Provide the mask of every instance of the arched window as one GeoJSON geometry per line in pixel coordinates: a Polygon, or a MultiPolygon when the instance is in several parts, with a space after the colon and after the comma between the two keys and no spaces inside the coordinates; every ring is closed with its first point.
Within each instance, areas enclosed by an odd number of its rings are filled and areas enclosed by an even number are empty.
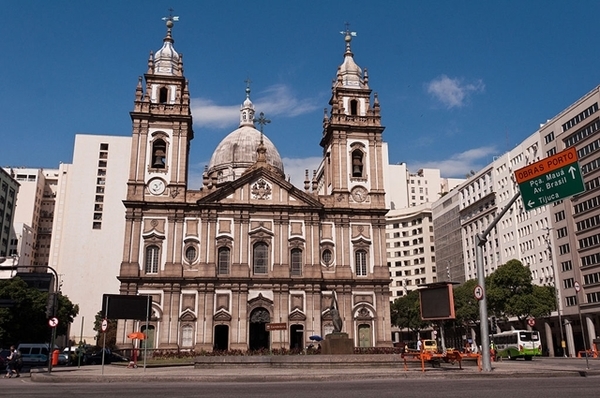
{"type": "Polygon", "coordinates": [[[356,275],[359,276],[366,276],[367,274],[367,254],[365,250],[357,250],[355,253],[355,263],[356,275]]]}
{"type": "Polygon", "coordinates": [[[294,276],[302,276],[302,250],[298,248],[295,248],[291,250],[291,275],[294,276]]]}
{"type": "Polygon", "coordinates": [[[168,102],[168,88],[164,87],[161,87],[159,90],[159,103],[164,104],[168,102]]]}
{"type": "Polygon", "coordinates": [[[189,246],[186,248],[185,255],[186,259],[189,264],[193,263],[196,258],[197,252],[196,248],[193,246],[189,246]]]}
{"type": "Polygon", "coordinates": [[[352,152],[352,177],[363,177],[363,153],[361,150],[357,149],[352,152]]]}
{"type": "Polygon", "coordinates": [[[145,272],[148,274],[154,274],[158,273],[159,265],[159,254],[160,250],[158,246],[153,245],[146,247],[145,260],[145,272]]]}
{"type": "Polygon", "coordinates": [[[220,275],[225,275],[229,274],[230,260],[230,249],[227,247],[220,247],[218,250],[218,266],[217,273],[220,275]]]}
{"type": "Polygon", "coordinates": [[[153,142],[152,147],[152,167],[157,168],[164,169],[166,166],[166,145],[165,141],[161,139],[158,139],[153,142]]]}
{"type": "Polygon", "coordinates": [[[350,101],[350,115],[358,115],[358,101],[354,99],[350,101]]]}
{"type": "Polygon", "coordinates": [[[254,245],[253,250],[253,268],[254,274],[267,274],[268,270],[268,245],[263,242],[259,242],[254,245]]]}

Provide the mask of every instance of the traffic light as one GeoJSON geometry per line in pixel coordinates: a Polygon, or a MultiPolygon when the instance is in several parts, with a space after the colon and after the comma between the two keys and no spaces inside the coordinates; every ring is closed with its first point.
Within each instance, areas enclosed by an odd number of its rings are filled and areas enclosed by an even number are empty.
{"type": "Polygon", "coordinates": [[[49,318],[53,317],[56,313],[56,293],[49,293],[48,296],[46,308],[46,317],[49,318]]]}
{"type": "Polygon", "coordinates": [[[496,334],[497,332],[497,320],[495,316],[492,316],[491,319],[491,332],[492,334],[496,334]]]}

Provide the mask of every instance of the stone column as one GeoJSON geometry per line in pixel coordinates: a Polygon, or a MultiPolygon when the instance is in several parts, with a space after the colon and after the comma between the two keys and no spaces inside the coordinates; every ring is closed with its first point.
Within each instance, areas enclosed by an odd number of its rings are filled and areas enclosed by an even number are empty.
{"type": "Polygon", "coordinates": [[[555,357],[554,343],[552,330],[549,323],[548,322],[544,322],[544,326],[546,338],[546,346],[550,357],[555,357]]]}
{"type": "Polygon", "coordinates": [[[568,355],[570,357],[576,357],[575,347],[573,333],[573,328],[571,322],[566,322],[565,327],[565,331],[567,343],[568,355]]]}
{"type": "Polygon", "coordinates": [[[584,317],[585,321],[584,322],[586,325],[586,334],[587,340],[586,344],[588,349],[594,349],[594,344],[593,342],[596,337],[596,333],[595,326],[593,320],[589,315],[585,315],[584,317]]]}

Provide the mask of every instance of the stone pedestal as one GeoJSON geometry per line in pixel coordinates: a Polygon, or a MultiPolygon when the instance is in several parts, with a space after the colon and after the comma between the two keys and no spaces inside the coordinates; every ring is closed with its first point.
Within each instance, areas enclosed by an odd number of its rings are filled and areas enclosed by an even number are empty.
{"type": "Polygon", "coordinates": [[[338,355],[349,355],[354,354],[354,345],[353,341],[349,338],[347,333],[337,332],[339,333],[332,333],[325,336],[325,340],[320,342],[321,346],[321,354],[338,355]]]}

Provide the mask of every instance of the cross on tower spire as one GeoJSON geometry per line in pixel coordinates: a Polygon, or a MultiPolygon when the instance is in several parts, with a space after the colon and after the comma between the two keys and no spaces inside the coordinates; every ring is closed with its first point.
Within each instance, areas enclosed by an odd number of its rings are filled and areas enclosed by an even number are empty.
{"type": "Polygon", "coordinates": [[[340,34],[344,35],[344,37],[346,44],[346,51],[350,51],[350,43],[352,39],[352,37],[356,37],[357,33],[352,31],[351,32],[349,26],[351,25],[347,22],[345,22],[345,29],[344,31],[340,31],[340,34]]]}

